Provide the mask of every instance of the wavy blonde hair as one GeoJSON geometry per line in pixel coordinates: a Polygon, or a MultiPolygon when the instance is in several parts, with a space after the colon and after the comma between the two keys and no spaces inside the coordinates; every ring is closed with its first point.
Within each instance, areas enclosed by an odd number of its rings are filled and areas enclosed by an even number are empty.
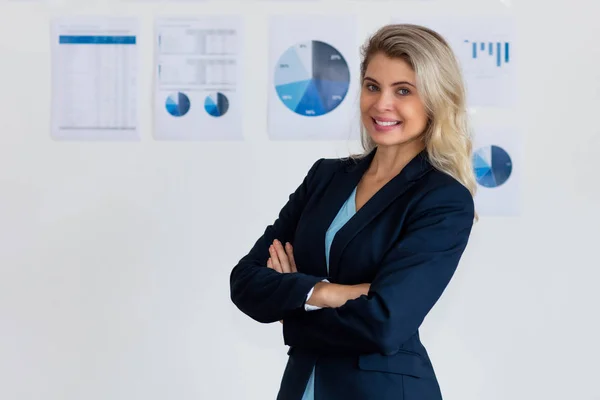
{"type": "MultiPolygon", "coordinates": [[[[466,113],[466,94],[462,74],[457,59],[445,39],[439,34],[429,28],[412,24],[390,24],[382,27],[368,39],[361,49],[362,58],[360,79],[362,84],[368,64],[375,54],[382,53],[391,58],[399,58],[407,62],[415,72],[418,91],[427,111],[429,120],[423,136],[430,163],[437,169],[453,177],[466,187],[474,198],[477,186],[472,165],[472,140],[466,113]]],[[[361,142],[364,152],[351,158],[363,158],[377,146],[366,131],[365,127],[361,125],[361,142]]]]}

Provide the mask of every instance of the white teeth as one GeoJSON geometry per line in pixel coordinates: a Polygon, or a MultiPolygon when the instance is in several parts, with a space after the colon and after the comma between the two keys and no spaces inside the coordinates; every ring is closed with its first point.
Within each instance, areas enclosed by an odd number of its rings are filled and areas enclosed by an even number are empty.
{"type": "Polygon", "coordinates": [[[391,121],[387,122],[381,121],[375,119],[376,124],[383,126],[390,126],[395,125],[400,123],[400,121],[391,121]]]}

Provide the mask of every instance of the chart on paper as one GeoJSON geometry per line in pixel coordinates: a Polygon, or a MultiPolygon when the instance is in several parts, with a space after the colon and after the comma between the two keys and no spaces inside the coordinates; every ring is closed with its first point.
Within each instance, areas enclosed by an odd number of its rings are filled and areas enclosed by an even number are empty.
{"type": "Polygon", "coordinates": [[[450,19],[434,16],[413,16],[406,14],[391,19],[393,23],[413,23],[423,25],[435,30],[443,36],[452,48],[459,61],[467,92],[467,102],[469,107],[513,107],[517,100],[516,73],[515,47],[518,43],[516,34],[514,17],[505,15],[472,17],[467,15],[450,19]]]}
{"type": "Polygon", "coordinates": [[[229,101],[227,97],[222,93],[216,93],[210,95],[205,98],[205,109],[208,114],[214,117],[220,117],[224,115],[229,108],[229,101]]]}
{"type": "Polygon", "coordinates": [[[328,16],[312,15],[273,15],[269,20],[269,70],[268,103],[268,135],[271,140],[339,140],[358,139],[360,134],[360,122],[355,108],[359,85],[358,79],[360,64],[357,37],[357,18],[353,15],[328,16]]]}
{"type": "Polygon", "coordinates": [[[505,183],[510,177],[512,170],[512,161],[508,153],[502,148],[495,145],[491,145],[476,150],[473,155],[473,161],[477,182],[484,187],[492,188],[497,187],[505,183]]]}
{"type": "Polygon", "coordinates": [[[275,70],[275,82],[277,94],[286,107],[298,114],[308,116],[319,116],[330,112],[340,104],[347,94],[350,82],[350,74],[348,66],[342,54],[330,45],[319,41],[308,41],[289,48],[281,57],[275,70]]]}
{"type": "Polygon", "coordinates": [[[472,160],[473,170],[477,184],[477,190],[475,196],[475,207],[480,216],[514,216],[519,215],[521,206],[521,177],[523,172],[521,155],[522,139],[519,131],[508,123],[499,121],[492,122],[484,119],[473,119],[472,124],[474,134],[472,160]]]}
{"type": "Polygon", "coordinates": [[[62,18],[54,21],[53,26],[52,61],[52,89],[53,93],[52,134],[56,139],[130,139],[136,137],[137,121],[136,109],[137,95],[137,53],[136,24],[134,20],[115,18],[93,18],[62,18]]]}
{"type": "Polygon", "coordinates": [[[228,140],[241,138],[241,110],[238,91],[240,56],[239,58],[240,20],[236,17],[220,17],[214,16],[195,18],[161,18],[156,21],[156,45],[155,114],[155,135],[156,139],[177,140],[228,140]]]}
{"type": "Polygon", "coordinates": [[[168,96],[166,100],[166,108],[170,115],[175,117],[179,117],[185,115],[189,110],[191,105],[189,98],[185,93],[178,92],[168,96]]]}

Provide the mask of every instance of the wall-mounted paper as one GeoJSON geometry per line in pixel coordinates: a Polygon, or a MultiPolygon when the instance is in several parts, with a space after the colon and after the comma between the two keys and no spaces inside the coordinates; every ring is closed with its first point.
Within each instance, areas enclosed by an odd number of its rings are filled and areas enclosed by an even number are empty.
{"type": "Polygon", "coordinates": [[[51,48],[52,54],[52,138],[60,140],[138,140],[137,125],[137,39],[138,26],[136,19],[126,18],[96,17],[67,17],[54,20],[52,24],[51,48]]]}
{"type": "Polygon", "coordinates": [[[241,122],[242,110],[240,89],[241,55],[240,45],[242,26],[241,18],[233,16],[208,16],[195,18],[161,18],[156,21],[155,62],[155,92],[154,96],[155,124],[154,134],[156,139],[177,140],[239,140],[243,139],[241,122]]]}
{"type": "Polygon", "coordinates": [[[520,182],[523,171],[523,163],[521,159],[521,151],[522,145],[519,133],[515,128],[501,127],[488,123],[475,125],[475,137],[473,147],[473,164],[478,187],[478,191],[475,197],[475,203],[477,211],[481,216],[516,216],[520,214],[521,192],[520,182]]]}
{"type": "Polygon", "coordinates": [[[358,137],[351,136],[358,131],[358,120],[355,118],[358,114],[357,94],[359,75],[358,43],[356,37],[357,28],[355,18],[351,16],[289,16],[279,15],[271,18],[270,24],[269,87],[269,108],[268,125],[270,138],[277,140],[345,140],[358,137]]]}
{"type": "Polygon", "coordinates": [[[435,17],[423,16],[412,16],[408,14],[393,19],[393,23],[414,23],[426,26],[438,32],[447,40],[457,56],[463,71],[466,83],[468,99],[468,105],[472,107],[509,107],[514,105],[516,101],[516,84],[514,50],[515,43],[514,22],[511,16],[435,17]]]}

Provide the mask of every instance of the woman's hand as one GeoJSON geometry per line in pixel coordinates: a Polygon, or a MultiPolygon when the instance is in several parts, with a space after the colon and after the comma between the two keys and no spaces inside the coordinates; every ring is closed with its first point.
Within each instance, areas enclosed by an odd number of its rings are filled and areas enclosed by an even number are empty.
{"type": "Polygon", "coordinates": [[[297,270],[293,254],[293,248],[290,242],[286,243],[285,248],[279,240],[275,239],[273,243],[269,249],[270,256],[267,262],[267,267],[275,270],[281,273],[292,273],[297,272],[297,270]]]}
{"type": "MultiPolygon", "coordinates": [[[[267,267],[277,271],[281,273],[290,273],[297,272],[297,270],[293,254],[293,249],[292,245],[288,242],[284,247],[279,240],[275,239],[273,243],[269,249],[270,256],[267,262],[267,267]]],[[[278,321],[283,324],[283,320],[278,321]]]]}
{"type": "Polygon", "coordinates": [[[356,299],[363,295],[367,295],[370,289],[370,284],[366,283],[354,285],[346,285],[323,282],[319,282],[315,286],[314,290],[311,296],[307,301],[307,304],[325,308],[336,308],[340,307],[350,300],[356,299]]]}
{"type": "MultiPolygon", "coordinates": [[[[370,284],[366,283],[355,285],[349,285],[333,284],[326,282],[320,282],[316,284],[313,293],[306,303],[321,307],[335,308],[340,307],[350,300],[356,299],[362,295],[367,295],[370,288],[370,284]]],[[[297,272],[292,246],[289,242],[284,246],[279,240],[275,239],[269,249],[270,256],[267,261],[267,267],[281,273],[292,273],[297,272]]]]}

